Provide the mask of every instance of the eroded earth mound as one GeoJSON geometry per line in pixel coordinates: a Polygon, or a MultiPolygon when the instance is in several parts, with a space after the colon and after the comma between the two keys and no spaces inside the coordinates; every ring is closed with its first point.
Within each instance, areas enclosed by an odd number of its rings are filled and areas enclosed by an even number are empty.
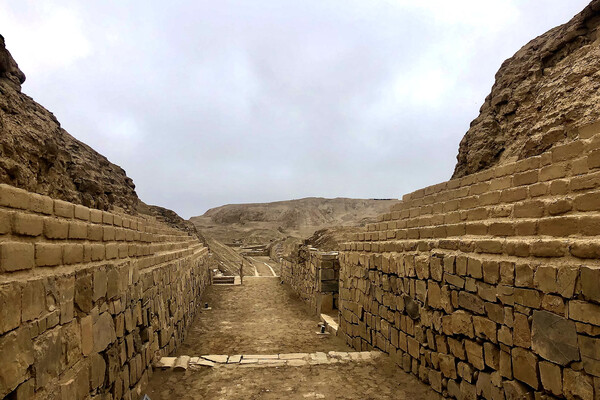
{"type": "Polygon", "coordinates": [[[91,207],[105,210],[113,206],[120,207],[131,212],[136,210],[138,199],[132,179],[128,177],[123,169],[111,162],[87,145],[77,140],[62,128],[54,115],[21,91],[21,85],[25,80],[25,76],[5,46],[4,38],[0,35],[0,183],[5,183],[42,194],[91,207]]]}
{"type": "Polygon", "coordinates": [[[594,0],[586,8],[567,23],[551,30],[528,43],[512,57],[504,62],[497,73],[495,82],[480,111],[480,115],[472,122],[469,130],[461,141],[453,178],[465,176],[498,164],[537,155],[554,145],[562,142],[574,134],[575,128],[587,125],[596,121],[600,111],[600,41],[597,33],[600,23],[600,0],[594,0]]]}

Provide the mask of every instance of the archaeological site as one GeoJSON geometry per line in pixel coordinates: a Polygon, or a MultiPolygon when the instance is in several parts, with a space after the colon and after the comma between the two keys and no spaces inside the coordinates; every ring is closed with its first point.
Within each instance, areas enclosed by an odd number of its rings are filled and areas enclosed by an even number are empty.
{"type": "Polygon", "coordinates": [[[9,400],[321,399],[600,400],[600,0],[594,0],[573,18],[527,43],[501,65],[492,88],[459,145],[456,167],[450,180],[403,194],[401,199],[304,198],[299,200],[221,206],[186,220],[167,208],[148,205],[138,198],[133,180],[118,166],[64,130],[54,115],[21,91],[26,77],[9,51],[12,42],[0,36],[0,397],[9,400]]]}

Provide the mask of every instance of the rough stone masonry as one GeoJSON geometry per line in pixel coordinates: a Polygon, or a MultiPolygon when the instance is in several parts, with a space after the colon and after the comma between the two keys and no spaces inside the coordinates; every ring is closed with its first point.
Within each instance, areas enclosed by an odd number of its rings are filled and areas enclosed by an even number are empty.
{"type": "Polygon", "coordinates": [[[575,139],[540,155],[425,188],[405,196],[402,202],[343,246],[340,258],[340,334],[357,350],[378,349],[390,355],[401,368],[416,375],[438,392],[456,399],[529,399],[558,398],[592,400],[600,398],[600,124],[579,128],[575,139]]]}
{"type": "Polygon", "coordinates": [[[0,398],[19,399],[138,399],[152,372],[152,359],[171,353],[183,339],[187,327],[192,320],[203,289],[208,282],[208,271],[204,263],[208,251],[195,237],[157,222],[149,217],[143,218],[97,210],[32,193],[6,185],[0,185],[0,361],[0,398]]]}

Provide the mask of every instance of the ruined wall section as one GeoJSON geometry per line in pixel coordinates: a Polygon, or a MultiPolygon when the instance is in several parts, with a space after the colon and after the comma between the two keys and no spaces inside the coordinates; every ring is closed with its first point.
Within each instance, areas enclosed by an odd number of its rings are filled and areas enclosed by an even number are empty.
{"type": "Polygon", "coordinates": [[[8,362],[0,362],[0,398],[21,399],[83,399],[88,398],[137,399],[152,372],[151,365],[154,356],[170,354],[183,339],[187,327],[192,320],[201,294],[209,279],[204,262],[207,252],[197,238],[148,218],[141,218],[105,212],[31,193],[6,185],[0,185],[0,359],[8,362]]]}
{"type": "Polygon", "coordinates": [[[578,133],[579,139],[556,147],[540,155],[425,188],[405,196],[403,202],[344,245],[340,258],[340,333],[353,348],[362,350],[379,349],[389,354],[399,366],[416,375],[438,392],[460,399],[496,399],[533,398],[533,393],[552,395],[558,398],[600,399],[600,139],[599,130],[585,129],[578,133]]]}
{"type": "Polygon", "coordinates": [[[312,311],[318,314],[330,312],[337,306],[339,289],[339,262],[337,252],[323,252],[304,246],[298,250],[298,257],[281,258],[282,269],[281,274],[281,279],[285,282],[290,285],[292,289],[303,301],[307,303],[312,311]]]}

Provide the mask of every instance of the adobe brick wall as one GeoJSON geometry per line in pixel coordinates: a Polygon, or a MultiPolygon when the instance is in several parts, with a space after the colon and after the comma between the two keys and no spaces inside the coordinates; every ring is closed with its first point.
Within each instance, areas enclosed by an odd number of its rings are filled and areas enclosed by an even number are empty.
{"type": "Polygon", "coordinates": [[[340,334],[355,348],[361,350],[379,349],[389,354],[399,366],[416,375],[435,390],[458,399],[531,399],[546,396],[591,400],[600,398],[600,136],[600,129],[586,128],[571,142],[538,156],[425,188],[404,196],[403,201],[344,245],[340,257],[340,334]]]}
{"type": "Polygon", "coordinates": [[[298,257],[281,259],[282,268],[281,275],[281,279],[290,285],[292,289],[301,299],[307,303],[312,311],[317,314],[330,311],[337,306],[339,289],[339,265],[338,254],[335,252],[322,252],[308,246],[301,246],[298,252],[298,257]]]}
{"type": "Polygon", "coordinates": [[[150,219],[105,212],[31,193],[6,185],[0,185],[0,361],[0,398],[19,399],[137,399],[152,373],[151,364],[153,357],[169,354],[183,339],[187,327],[192,320],[203,289],[209,280],[205,260],[208,251],[196,238],[150,219]]]}

